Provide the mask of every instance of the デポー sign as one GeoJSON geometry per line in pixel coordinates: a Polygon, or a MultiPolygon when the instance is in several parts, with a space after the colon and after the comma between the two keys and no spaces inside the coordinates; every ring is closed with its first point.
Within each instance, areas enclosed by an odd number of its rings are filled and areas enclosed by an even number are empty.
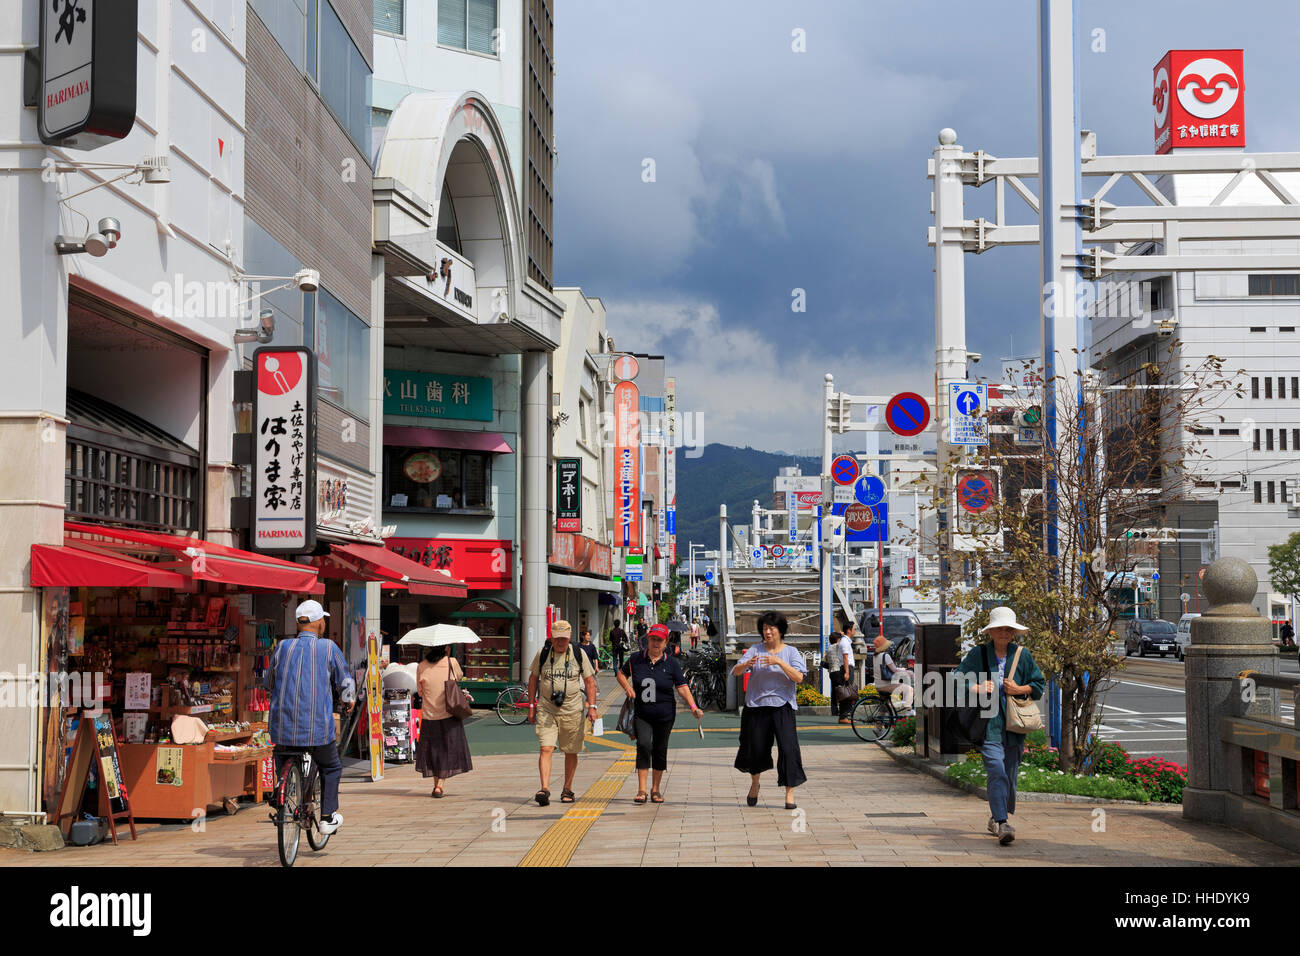
{"type": "Polygon", "coordinates": [[[582,475],[581,460],[576,458],[556,458],[556,530],[560,532],[582,533],[582,475]]]}
{"type": "Polygon", "coordinates": [[[1242,50],[1169,50],[1153,70],[1154,149],[1157,154],[1167,153],[1176,148],[1208,148],[1244,147],[1244,57],[1242,50]]]}
{"type": "Polygon", "coordinates": [[[315,548],[317,495],[315,453],[316,380],[314,352],[304,347],[263,347],[254,354],[255,393],[253,486],[254,490],[252,539],[255,550],[280,554],[308,553],[315,548]]]}

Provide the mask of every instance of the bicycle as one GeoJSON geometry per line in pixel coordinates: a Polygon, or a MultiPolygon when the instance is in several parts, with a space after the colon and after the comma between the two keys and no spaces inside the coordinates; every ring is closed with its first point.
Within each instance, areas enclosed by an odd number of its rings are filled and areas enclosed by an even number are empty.
{"type": "Polygon", "coordinates": [[[314,852],[324,849],[331,835],[320,830],[320,811],[322,782],[318,767],[311,757],[311,751],[298,748],[282,748],[282,756],[288,756],[283,775],[277,767],[278,779],[273,793],[276,809],[275,819],[278,833],[278,851],[283,867],[292,867],[297,857],[302,832],[306,831],[309,844],[314,852]]]}
{"type": "Polygon", "coordinates": [[[501,721],[508,725],[518,725],[528,721],[529,697],[527,686],[517,684],[513,684],[502,690],[498,696],[494,705],[494,710],[501,721]]]}
{"type": "Polygon", "coordinates": [[[905,719],[893,705],[892,694],[860,695],[850,714],[851,725],[855,735],[865,742],[874,742],[882,740],[890,733],[895,725],[905,719]]]}
{"type": "Polygon", "coordinates": [[[602,645],[597,652],[597,661],[602,669],[608,669],[612,668],[614,663],[613,656],[608,646],[602,645]]]}

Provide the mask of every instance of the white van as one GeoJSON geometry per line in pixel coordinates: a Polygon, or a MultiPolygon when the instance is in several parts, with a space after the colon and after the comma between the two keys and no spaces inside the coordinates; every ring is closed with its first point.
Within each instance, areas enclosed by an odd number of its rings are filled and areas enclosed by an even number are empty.
{"type": "Polygon", "coordinates": [[[1176,640],[1177,644],[1176,659],[1182,661],[1185,655],[1185,649],[1190,643],[1190,629],[1191,621],[1202,616],[1198,613],[1186,613],[1181,616],[1176,629],[1176,640]]]}

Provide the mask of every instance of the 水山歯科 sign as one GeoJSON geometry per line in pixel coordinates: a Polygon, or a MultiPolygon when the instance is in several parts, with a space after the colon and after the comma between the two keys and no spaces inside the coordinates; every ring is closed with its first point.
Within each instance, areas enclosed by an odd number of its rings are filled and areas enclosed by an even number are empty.
{"type": "Polygon", "coordinates": [[[256,551],[280,554],[296,554],[314,551],[316,540],[316,470],[315,455],[316,381],[315,354],[305,347],[263,347],[254,353],[255,396],[253,445],[254,449],[253,482],[254,490],[252,544],[256,551]]]}

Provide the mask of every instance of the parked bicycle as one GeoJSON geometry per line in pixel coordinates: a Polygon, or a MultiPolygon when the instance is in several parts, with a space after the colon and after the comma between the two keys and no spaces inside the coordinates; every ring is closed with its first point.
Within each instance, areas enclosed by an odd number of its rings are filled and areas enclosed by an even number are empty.
{"type": "Polygon", "coordinates": [[[292,867],[298,853],[302,831],[306,831],[308,841],[313,851],[323,850],[331,836],[320,829],[320,816],[322,782],[319,770],[309,751],[296,748],[283,748],[294,758],[286,763],[283,774],[278,777],[273,793],[278,839],[279,856],[283,867],[292,867]]]}
{"type": "Polygon", "coordinates": [[[709,644],[687,654],[682,661],[683,671],[694,698],[701,709],[706,709],[714,705],[720,710],[726,707],[726,684],[725,659],[722,650],[709,644]]]}
{"type": "Polygon", "coordinates": [[[612,652],[608,646],[603,645],[598,648],[597,655],[597,659],[599,664],[602,669],[608,669],[613,668],[614,662],[612,652]]]}
{"type": "Polygon", "coordinates": [[[519,684],[512,684],[501,691],[496,700],[494,710],[501,721],[508,725],[520,725],[528,720],[528,712],[529,696],[527,687],[519,684]]]}
{"type": "Polygon", "coordinates": [[[860,696],[850,715],[853,732],[863,741],[871,742],[883,740],[892,730],[895,725],[905,719],[895,706],[891,695],[878,694],[860,696]]]}

